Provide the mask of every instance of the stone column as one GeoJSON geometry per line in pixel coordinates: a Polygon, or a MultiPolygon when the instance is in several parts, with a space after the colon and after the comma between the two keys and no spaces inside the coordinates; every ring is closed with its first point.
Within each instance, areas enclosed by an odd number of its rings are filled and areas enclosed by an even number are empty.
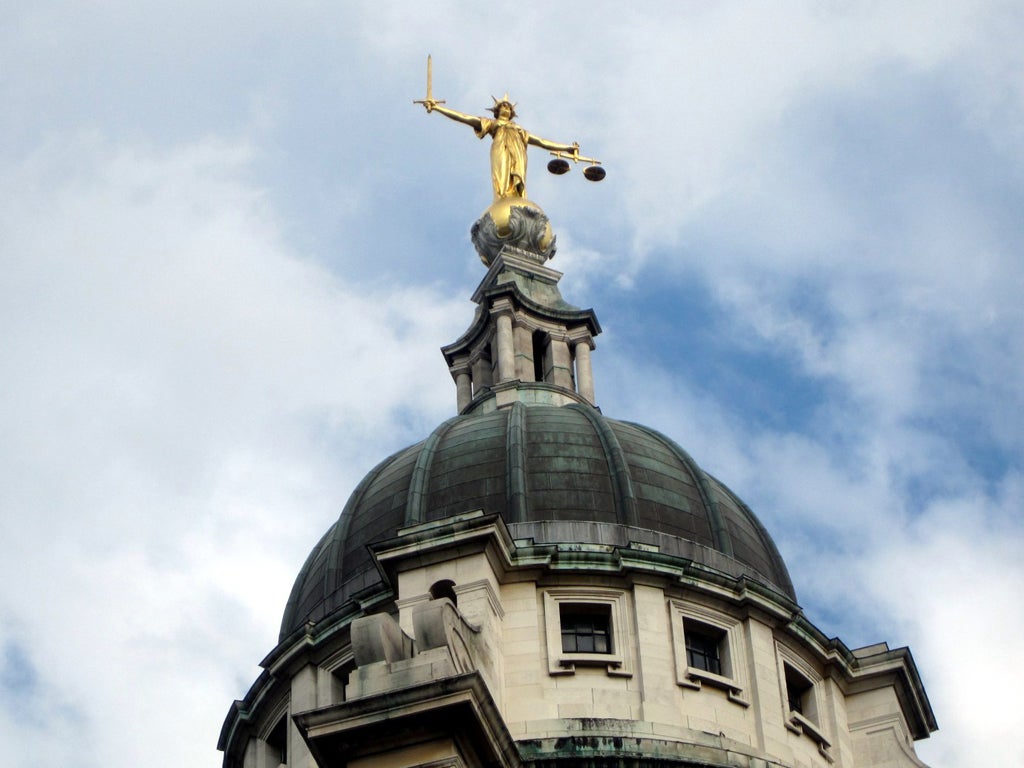
{"type": "Polygon", "coordinates": [[[566,389],[573,390],[572,369],[568,344],[565,338],[551,335],[549,345],[551,359],[552,383],[566,389]]]}
{"type": "Polygon", "coordinates": [[[464,357],[456,358],[454,363],[450,368],[450,372],[456,384],[457,390],[457,412],[461,413],[468,405],[472,399],[473,394],[472,389],[472,379],[471,370],[468,358],[464,357]]]}
{"type": "Polygon", "coordinates": [[[498,384],[515,379],[515,354],[512,321],[512,317],[505,312],[496,317],[496,340],[498,363],[498,384]]]}
{"type": "MultiPolygon", "coordinates": [[[[292,677],[291,684],[289,714],[314,709],[317,705],[317,680],[316,667],[311,664],[307,664],[292,677]]],[[[287,765],[299,768],[317,768],[317,764],[293,721],[288,717],[287,755],[288,759],[287,765]]]]}
{"type": "Polygon", "coordinates": [[[594,388],[590,354],[591,348],[588,340],[581,340],[576,342],[574,347],[576,370],[576,380],[579,394],[589,402],[594,405],[594,388]]]}
{"type": "Polygon", "coordinates": [[[472,381],[468,370],[458,372],[456,379],[457,393],[457,411],[460,413],[468,406],[472,399],[472,381]]]}
{"type": "Polygon", "coordinates": [[[513,332],[515,344],[516,368],[516,378],[525,382],[531,382],[536,380],[533,356],[533,335],[530,328],[520,325],[514,325],[513,332]]]}

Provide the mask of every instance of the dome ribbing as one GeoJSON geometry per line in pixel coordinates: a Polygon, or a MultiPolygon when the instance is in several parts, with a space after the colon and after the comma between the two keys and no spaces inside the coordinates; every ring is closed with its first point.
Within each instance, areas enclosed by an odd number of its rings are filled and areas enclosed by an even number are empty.
{"type": "Polygon", "coordinates": [[[367,591],[383,587],[367,546],[395,535],[401,527],[448,518],[477,509],[501,515],[514,537],[539,544],[580,543],[626,546],[635,541],[735,577],[744,576],[764,583],[795,601],[789,573],[771,538],[749,508],[726,487],[705,472],[674,441],[647,427],[606,418],[589,405],[558,406],[514,404],[503,410],[462,415],[444,422],[424,441],[394,454],[371,471],[355,490],[339,518],[313,550],[296,579],[281,625],[282,639],[309,620],[320,621],[367,591]]]}

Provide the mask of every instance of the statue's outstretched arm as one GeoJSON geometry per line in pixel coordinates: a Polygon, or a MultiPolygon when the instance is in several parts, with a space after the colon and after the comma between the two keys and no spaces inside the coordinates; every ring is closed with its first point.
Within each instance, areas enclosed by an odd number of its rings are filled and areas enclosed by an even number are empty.
{"type": "Polygon", "coordinates": [[[579,146],[577,142],[570,144],[564,144],[552,142],[529,133],[528,138],[529,144],[537,146],[550,151],[558,151],[578,154],[579,150],[579,146]]]}
{"type": "Polygon", "coordinates": [[[451,119],[468,125],[479,131],[482,126],[480,117],[470,115],[442,106],[432,99],[424,101],[424,105],[428,113],[435,111],[451,119]]]}

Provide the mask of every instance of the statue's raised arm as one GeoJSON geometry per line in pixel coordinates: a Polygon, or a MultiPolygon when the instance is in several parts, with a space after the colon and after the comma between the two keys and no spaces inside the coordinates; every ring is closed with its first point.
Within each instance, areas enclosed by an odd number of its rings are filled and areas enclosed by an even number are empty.
{"type": "Polygon", "coordinates": [[[422,103],[428,113],[435,111],[451,119],[471,126],[475,130],[479,130],[481,118],[439,105],[443,103],[430,98],[415,103],[422,103]]]}

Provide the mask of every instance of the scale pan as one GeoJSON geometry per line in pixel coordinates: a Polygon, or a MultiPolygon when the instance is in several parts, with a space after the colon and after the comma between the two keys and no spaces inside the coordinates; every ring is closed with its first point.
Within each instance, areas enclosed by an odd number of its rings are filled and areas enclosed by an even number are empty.
{"type": "Polygon", "coordinates": [[[604,168],[598,165],[593,165],[584,169],[583,174],[588,180],[596,182],[605,178],[606,172],[604,168]]]}
{"type": "Polygon", "coordinates": [[[570,169],[569,163],[563,159],[552,159],[547,166],[550,173],[557,175],[561,175],[567,173],[570,169]]]}

